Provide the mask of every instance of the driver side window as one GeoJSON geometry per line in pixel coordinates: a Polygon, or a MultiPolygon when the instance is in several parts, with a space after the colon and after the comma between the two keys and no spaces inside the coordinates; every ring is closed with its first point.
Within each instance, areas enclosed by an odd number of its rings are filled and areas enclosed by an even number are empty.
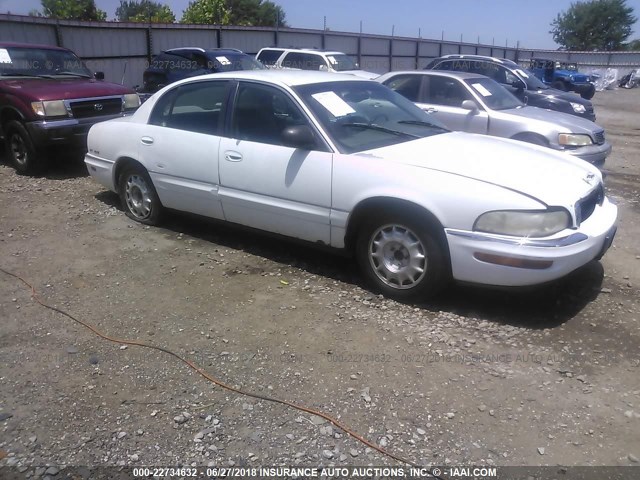
{"type": "Polygon", "coordinates": [[[232,125],[232,136],[238,139],[283,146],[282,133],[285,128],[298,125],[308,125],[307,119],[294,102],[283,92],[275,88],[249,83],[241,83],[239,86],[234,107],[232,125]]]}

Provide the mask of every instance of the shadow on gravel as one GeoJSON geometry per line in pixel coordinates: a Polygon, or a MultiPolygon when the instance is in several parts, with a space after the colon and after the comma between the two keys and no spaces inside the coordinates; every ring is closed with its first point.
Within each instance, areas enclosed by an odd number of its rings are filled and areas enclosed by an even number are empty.
{"type": "MultiPolygon", "coordinates": [[[[49,180],[63,180],[75,178],[85,177],[89,175],[84,161],[84,154],[75,152],[53,151],[48,160],[42,172],[34,176],[34,178],[45,178],[49,180]]],[[[5,154],[5,147],[2,141],[0,141],[0,164],[13,168],[5,154]]]]}
{"type": "MultiPolygon", "coordinates": [[[[477,317],[505,324],[534,329],[554,328],[570,320],[599,295],[605,273],[600,262],[593,261],[563,279],[546,285],[524,289],[500,289],[452,284],[435,298],[427,302],[407,302],[407,305],[435,312],[444,311],[468,317],[477,317]]],[[[308,273],[347,283],[371,291],[364,283],[354,260],[312,245],[228,224],[224,222],[182,213],[168,213],[163,221],[162,229],[184,234],[226,248],[234,249],[265,258],[282,265],[302,269],[308,273]]],[[[94,197],[99,201],[122,211],[118,196],[112,192],[101,192],[94,197]]]]}

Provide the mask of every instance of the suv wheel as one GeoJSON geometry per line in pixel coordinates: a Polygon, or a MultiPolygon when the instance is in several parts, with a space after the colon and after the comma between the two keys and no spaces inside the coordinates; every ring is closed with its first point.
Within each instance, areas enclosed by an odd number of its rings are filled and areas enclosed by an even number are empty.
{"type": "Polygon", "coordinates": [[[554,81],[551,85],[552,88],[563,91],[567,91],[568,90],[564,82],[557,80],[559,81],[554,81]]]}
{"type": "Polygon", "coordinates": [[[14,167],[19,174],[32,174],[37,173],[42,167],[43,161],[42,154],[36,148],[29,134],[22,123],[18,121],[9,121],[4,128],[6,133],[5,144],[7,152],[7,156],[14,167]]]}

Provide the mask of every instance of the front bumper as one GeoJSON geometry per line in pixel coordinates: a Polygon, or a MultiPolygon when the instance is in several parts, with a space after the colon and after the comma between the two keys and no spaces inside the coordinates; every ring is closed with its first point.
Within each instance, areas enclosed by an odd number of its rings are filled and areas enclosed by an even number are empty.
{"type": "Polygon", "coordinates": [[[59,145],[81,148],[86,148],[86,138],[89,130],[94,124],[123,116],[121,113],[116,115],[108,115],[78,119],[45,120],[26,123],[25,125],[30,135],[32,140],[37,147],[47,147],[59,145]]]}
{"type": "Polygon", "coordinates": [[[616,229],[617,207],[605,199],[602,205],[597,207],[592,215],[576,230],[569,232],[565,231],[552,237],[540,238],[520,238],[451,229],[445,229],[450,252],[453,278],[459,281],[497,286],[527,286],[541,284],[563,277],[592,260],[601,258],[612,243],[616,229]],[[500,264],[492,259],[507,259],[500,264]],[[518,264],[522,266],[509,266],[504,263],[514,265],[518,264]]]}
{"type": "Polygon", "coordinates": [[[599,167],[603,165],[606,159],[612,150],[611,143],[606,142],[601,145],[593,145],[571,149],[566,149],[562,151],[571,155],[579,158],[599,167]]]}

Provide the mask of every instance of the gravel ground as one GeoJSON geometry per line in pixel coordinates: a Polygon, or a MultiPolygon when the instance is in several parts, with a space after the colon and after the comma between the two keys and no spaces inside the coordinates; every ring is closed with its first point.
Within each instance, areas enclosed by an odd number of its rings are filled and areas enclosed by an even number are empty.
{"type": "MultiPolygon", "coordinates": [[[[0,164],[0,266],[31,281],[44,300],[116,337],[144,340],[186,356],[229,385],[320,409],[387,450],[416,463],[464,465],[640,465],[640,329],[638,304],[640,279],[640,127],[640,89],[600,92],[594,100],[599,121],[615,148],[606,165],[608,193],[620,207],[620,230],[610,253],[552,286],[532,291],[509,292],[454,286],[430,303],[402,304],[373,294],[362,286],[354,262],[323,252],[194,217],[171,215],[162,228],[149,228],[126,219],[115,197],[87,177],[83,166],[59,159],[44,177],[19,177],[5,164],[0,164]]],[[[103,341],[78,324],[33,302],[28,288],[0,272],[0,465],[17,466],[22,474],[54,477],[65,465],[206,465],[229,466],[302,465],[396,465],[395,461],[372,450],[320,418],[284,406],[228,392],[208,382],[174,358],[156,351],[103,341]]]]}

